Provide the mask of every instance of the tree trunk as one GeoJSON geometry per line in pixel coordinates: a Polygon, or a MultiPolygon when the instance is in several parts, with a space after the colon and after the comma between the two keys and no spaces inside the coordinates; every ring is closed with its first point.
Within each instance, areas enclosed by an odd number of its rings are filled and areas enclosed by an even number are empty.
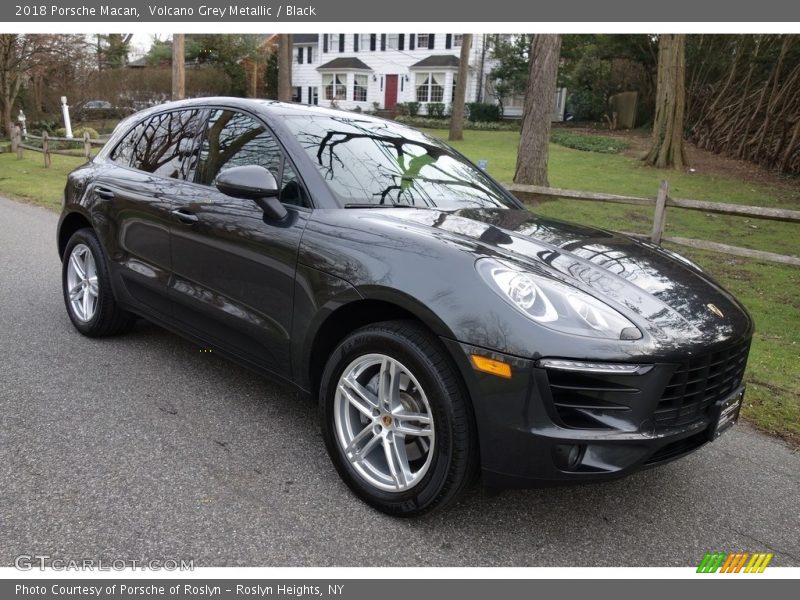
{"type": "Polygon", "coordinates": [[[554,107],[558,68],[560,56],[561,36],[549,34],[535,34],[531,41],[529,76],[525,97],[521,131],[514,183],[549,186],[548,175],[549,140],[554,107]]]}
{"type": "Polygon", "coordinates": [[[659,37],[658,73],[656,97],[656,107],[652,138],[652,147],[643,160],[648,164],[660,168],[670,168],[681,169],[687,165],[687,161],[683,141],[685,105],[685,34],[664,34],[659,37]]]}
{"type": "Polygon", "coordinates": [[[469,58],[472,38],[472,34],[463,34],[459,66],[455,91],[455,96],[452,101],[451,114],[451,122],[449,136],[449,141],[457,141],[463,139],[463,128],[465,101],[467,81],[469,76],[469,58]]]}
{"type": "Polygon", "coordinates": [[[291,102],[292,98],[292,54],[293,36],[290,34],[280,34],[279,39],[278,72],[278,100],[285,102],[291,102]]]}
{"type": "Polygon", "coordinates": [[[185,41],[184,34],[173,34],[172,47],[172,100],[179,100],[185,98],[185,41]]]}

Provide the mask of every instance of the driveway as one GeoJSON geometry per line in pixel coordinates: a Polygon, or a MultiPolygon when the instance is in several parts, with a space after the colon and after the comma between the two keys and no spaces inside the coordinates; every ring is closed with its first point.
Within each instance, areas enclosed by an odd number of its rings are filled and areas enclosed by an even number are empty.
{"type": "Polygon", "coordinates": [[[71,559],[192,559],[201,566],[696,566],[706,551],[774,551],[773,566],[800,566],[800,454],[744,424],[685,459],[612,483],[491,494],[477,487],[452,509],[418,520],[398,520],[381,515],[355,499],[338,478],[324,451],[314,404],[146,322],[126,336],[96,340],[84,338],[71,327],[60,293],[60,268],[55,245],[56,214],[0,198],[0,565],[12,565],[17,554],[44,554],[71,559]]]}

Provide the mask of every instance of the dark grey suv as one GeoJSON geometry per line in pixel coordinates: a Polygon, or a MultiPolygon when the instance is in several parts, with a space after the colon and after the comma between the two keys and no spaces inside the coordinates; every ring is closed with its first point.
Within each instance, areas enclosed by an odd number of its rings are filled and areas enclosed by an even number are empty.
{"type": "Polygon", "coordinates": [[[679,457],[716,438],[737,420],[753,323],[741,305],[694,264],[662,248],[605,231],[537,217],[487,175],[443,143],[408,127],[358,114],[263,101],[213,98],[166,104],[125,119],[98,157],[70,174],[58,234],[66,309],[77,330],[89,337],[120,333],[141,316],[319,399],[324,439],[336,469],[356,494],[380,510],[401,515],[418,514],[452,501],[478,474],[492,487],[609,479],[679,457]]]}

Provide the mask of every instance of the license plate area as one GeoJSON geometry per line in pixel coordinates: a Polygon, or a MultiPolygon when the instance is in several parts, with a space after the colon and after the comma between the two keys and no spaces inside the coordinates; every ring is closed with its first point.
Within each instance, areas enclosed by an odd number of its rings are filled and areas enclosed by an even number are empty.
{"type": "Polygon", "coordinates": [[[709,434],[710,442],[717,439],[738,421],[744,394],[744,387],[743,385],[726,398],[716,403],[712,408],[711,415],[713,424],[710,429],[709,434]]]}

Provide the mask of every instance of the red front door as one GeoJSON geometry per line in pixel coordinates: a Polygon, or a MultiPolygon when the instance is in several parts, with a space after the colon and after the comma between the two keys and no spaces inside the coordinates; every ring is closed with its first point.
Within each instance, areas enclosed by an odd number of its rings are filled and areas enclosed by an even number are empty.
{"type": "Polygon", "coordinates": [[[395,108],[397,101],[398,75],[385,75],[385,97],[384,108],[389,110],[395,108]]]}

